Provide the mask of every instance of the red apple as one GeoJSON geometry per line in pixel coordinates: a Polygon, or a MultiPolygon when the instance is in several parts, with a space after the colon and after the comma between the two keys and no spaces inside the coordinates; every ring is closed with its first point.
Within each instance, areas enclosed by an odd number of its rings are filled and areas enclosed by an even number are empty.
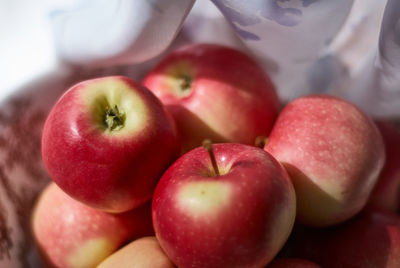
{"type": "Polygon", "coordinates": [[[322,267],[315,263],[304,259],[296,258],[277,258],[272,261],[267,267],[268,268],[322,268],[322,267]]]}
{"type": "Polygon", "coordinates": [[[52,109],[45,123],[42,138],[42,151],[43,161],[50,176],[64,191],[74,198],[90,206],[110,212],[122,212],[136,207],[150,200],[156,184],[164,171],[179,154],[179,146],[176,129],[172,118],[167,112],[160,101],[148,90],[129,78],[118,76],[113,76],[84,81],[73,86],[62,96],[52,109]]]}
{"type": "Polygon", "coordinates": [[[118,250],[103,261],[96,267],[98,268],[166,268],[173,268],[175,267],[162,250],[157,240],[154,236],[140,238],[130,243],[122,248],[118,250]]]}
{"type": "Polygon", "coordinates": [[[388,121],[381,121],[375,121],[383,138],[386,154],[386,161],[377,183],[373,191],[369,200],[368,205],[371,206],[389,210],[395,212],[400,212],[400,132],[393,124],[388,121]]]}
{"type": "Polygon", "coordinates": [[[184,47],[172,52],[147,74],[143,82],[166,106],[176,121],[178,129],[182,137],[182,151],[185,152],[200,145],[203,139],[209,138],[215,142],[233,142],[253,145],[257,136],[268,136],[276,117],[280,106],[275,89],[268,76],[249,56],[237,50],[219,45],[205,44],[195,44],[184,47]]]}
{"type": "Polygon", "coordinates": [[[153,233],[151,217],[151,207],[149,203],[134,210],[119,214],[113,214],[105,212],[89,207],[65,194],[56,184],[52,183],[44,189],[37,202],[32,215],[32,230],[40,252],[45,263],[52,267],[94,267],[120,247],[125,243],[136,238],[150,235],[153,233]]]}
{"type": "Polygon", "coordinates": [[[378,130],[369,117],[354,105],[344,100],[328,95],[314,95],[296,99],[287,105],[279,116],[268,139],[265,149],[283,164],[289,173],[296,191],[297,203],[297,220],[301,223],[313,226],[328,226],[342,222],[352,217],[364,207],[375,184],[384,163],[385,156],[383,142],[378,130]]]}
{"type": "Polygon", "coordinates": [[[399,215],[386,211],[370,211],[364,211],[355,217],[344,223],[333,227],[316,229],[311,228],[299,229],[296,228],[288,243],[290,246],[290,254],[294,257],[303,258],[311,260],[325,268],[365,268],[369,267],[378,268],[393,268],[400,267],[400,219],[399,215]]]}
{"type": "Polygon", "coordinates": [[[263,267],[272,260],[285,243],[291,231],[295,217],[295,193],[291,182],[284,168],[269,154],[257,147],[240,144],[226,143],[214,145],[215,156],[210,158],[205,148],[197,148],[185,154],[174,163],[164,174],[157,185],[153,198],[152,208],[153,222],[157,239],[169,258],[179,267],[231,267],[263,267]]]}

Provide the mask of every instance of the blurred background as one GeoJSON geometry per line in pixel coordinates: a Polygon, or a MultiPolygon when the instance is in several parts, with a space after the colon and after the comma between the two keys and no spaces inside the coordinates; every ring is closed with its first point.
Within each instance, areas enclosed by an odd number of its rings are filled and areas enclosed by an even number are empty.
{"type": "Polygon", "coordinates": [[[191,42],[211,42],[224,44],[244,50],[258,60],[276,84],[280,97],[285,102],[302,95],[313,93],[330,93],[349,99],[374,116],[395,117],[400,115],[400,73],[397,68],[400,56],[399,41],[400,9],[398,1],[350,0],[327,1],[317,0],[271,0],[233,1],[219,0],[207,1],[183,0],[151,1],[101,0],[59,0],[55,1],[45,0],[30,1],[16,0],[0,0],[0,74],[0,100],[41,74],[63,67],[90,69],[124,67],[135,77],[169,50],[183,44],[191,42]]]}

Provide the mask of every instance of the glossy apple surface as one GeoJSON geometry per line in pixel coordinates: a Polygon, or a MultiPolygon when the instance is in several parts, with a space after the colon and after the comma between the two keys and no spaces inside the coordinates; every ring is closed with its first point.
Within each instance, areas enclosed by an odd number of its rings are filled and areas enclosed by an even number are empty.
{"type": "Polygon", "coordinates": [[[328,226],[342,222],[352,217],[364,207],[383,167],[385,157],[383,141],[377,128],[370,118],[354,105],[344,100],[328,95],[314,95],[296,99],[290,103],[283,109],[276,122],[264,148],[283,164],[289,173],[296,191],[297,201],[297,220],[301,223],[313,226],[328,226]]]}
{"type": "Polygon", "coordinates": [[[184,47],[172,52],[143,78],[143,84],[151,90],[166,106],[176,121],[178,129],[182,137],[182,147],[184,152],[201,145],[203,139],[210,139],[214,142],[235,142],[253,145],[256,137],[268,135],[279,111],[280,106],[275,89],[268,76],[250,57],[241,52],[225,46],[209,44],[195,44],[184,47]]]}
{"type": "Polygon", "coordinates": [[[85,267],[94,267],[125,243],[137,238],[153,234],[150,203],[131,211],[119,214],[113,214],[105,212],[89,207],[65,194],[56,184],[52,183],[46,187],[40,196],[32,213],[32,231],[44,262],[51,267],[68,267],[72,268],[85,267]]]}
{"type": "Polygon", "coordinates": [[[90,206],[110,212],[122,212],[136,207],[150,200],[157,181],[165,170],[177,156],[179,152],[179,145],[173,120],[161,103],[151,92],[131,79],[120,76],[114,76],[88,80],[77,84],[72,87],[59,99],[50,112],[44,126],[42,138],[42,158],[50,177],[66,192],[74,198],[90,206]]]}
{"type": "Polygon", "coordinates": [[[385,209],[394,212],[400,212],[400,131],[389,121],[380,120],[375,122],[382,136],[384,142],[386,155],[386,160],[378,181],[372,193],[368,203],[369,206],[385,209]]]}
{"type": "Polygon", "coordinates": [[[174,268],[174,265],[165,254],[162,250],[157,240],[154,236],[140,238],[130,243],[117,251],[107,258],[96,267],[98,268],[166,268],[174,268]]]}
{"type": "Polygon", "coordinates": [[[226,143],[224,144],[215,144],[213,149],[220,174],[216,175],[207,152],[204,148],[199,147],[183,155],[166,171],[157,185],[152,204],[153,223],[156,235],[162,248],[173,262],[179,267],[262,267],[271,261],[282,247],[291,231],[295,217],[295,193],[291,182],[286,172],[280,164],[266,152],[259,148],[240,144],[226,143]]]}
{"type": "Polygon", "coordinates": [[[325,268],[364,268],[368,267],[381,268],[391,268],[400,267],[400,219],[399,215],[383,210],[371,210],[364,211],[345,223],[327,228],[314,228],[296,229],[288,243],[292,248],[291,256],[311,260],[325,268]]]}

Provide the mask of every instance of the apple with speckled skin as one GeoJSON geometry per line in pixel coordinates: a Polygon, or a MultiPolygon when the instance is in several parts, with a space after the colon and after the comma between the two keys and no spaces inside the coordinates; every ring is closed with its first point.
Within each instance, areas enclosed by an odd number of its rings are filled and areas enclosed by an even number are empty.
{"type": "Polygon", "coordinates": [[[328,226],[340,223],[352,217],[364,207],[376,183],[385,159],[384,145],[380,134],[376,126],[370,118],[353,104],[337,97],[326,95],[314,95],[299,98],[289,103],[281,112],[272,130],[266,145],[265,149],[284,165],[290,176],[295,187],[297,199],[297,221],[303,224],[313,226],[328,226]]]}
{"type": "Polygon", "coordinates": [[[384,209],[394,212],[400,212],[400,132],[390,121],[382,120],[377,120],[375,123],[380,131],[385,145],[386,159],[385,163],[376,185],[369,199],[368,206],[384,209]]]}
{"type": "Polygon", "coordinates": [[[55,183],[50,183],[43,191],[39,197],[32,213],[32,231],[42,257],[44,262],[50,267],[67,267],[71,268],[90,267],[94,267],[120,247],[125,243],[137,238],[152,235],[153,233],[150,202],[134,210],[118,214],[107,213],[87,206],[72,198],[59,188],[55,183]]]}
{"type": "Polygon", "coordinates": [[[200,146],[203,139],[210,139],[214,142],[233,142],[253,145],[257,136],[268,136],[273,124],[280,109],[280,104],[274,86],[265,72],[256,62],[243,52],[225,46],[213,44],[192,44],[173,51],[148,73],[143,80],[143,84],[147,87],[162,101],[174,118],[182,138],[182,151],[185,152],[193,148],[200,146]]]}
{"type": "Polygon", "coordinates": [[[295,216],[295,191],[286,171],[270,154],[259,148],[242,144],[224,143],[214,145],[208,154],[205,148],[200,147],[192,150],[182,156],[164,173],[157,186],[153,197],[152,208],[153,224],[157,238],[163,250],[178,267],[219,267],[264,267],[275,257],[286,241],[293,227],[295,216]]]}
{"type": "Polygon", "coordinates": [[[277,258],[272,261],[267,267],[268,268],[322,268],[321,266],[315,263],[308,260],[297,258],[277,258]]]}
{"type": "Polygon", "coordinates": [[[123,212],[134,208],[150,200],[157,182],[165,170],[179,155],[180,146],[174,121],[162,104],[149,90],[129,78],[121,76],[110,76],[84,81],[73,86],[59,99],[50,112],[45,123],[42,136],[42,158],[47,171],[56,184],[72,197],[90,206],[109,212],[123,212]]]}
{"type": "Polygon", "coordinates": [[[175,266],[168,257],[164,253],[159,245],[158,240],[153,236],[149,236],[147,237],[143,237],[136,240],[121,248],[114,253],[108,257],[97,266],[97,268],[142,268],[175,268],[175,266]]]}

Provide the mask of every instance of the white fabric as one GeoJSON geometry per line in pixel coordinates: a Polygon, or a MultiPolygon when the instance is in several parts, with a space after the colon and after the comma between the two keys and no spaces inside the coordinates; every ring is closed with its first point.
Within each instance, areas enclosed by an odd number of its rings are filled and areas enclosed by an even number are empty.
{"type": "Polygon", "coordinates": [[[103,65],[128,64],[144,62],[160,54],[174,39],[195,0],[118,0],[92,0],[90,1],[82,1],[83,5],[78,6],[71,10],[60,10],[52,14],[52,20],[57,49],[60,57],[71,63],[87,65],[103,65]]]}
{"type": "MultiPolygon", "coordinates": [[[[56,2],[41,0],[30,4],[30,8],[41,6],[40,15],[47,14],[46,23],[36,23],[34,30],[41,37],[42,43],[29,36],[36,52],[29,50],[27,38],[14,38],[19,45],[14,56],[21,56],[25,58],[17,60],[23,70],[27,63],[25,51],[29,51],[31,60],[37,61],[31,67],[39,68],[38,56],[47,59],[47,67],[56,68],[63,62],[90,68],[107,68],[123,64],[140,70],[162,56],[166,51],[188,42],[214,42],[228,45],[244,50],[255,57],[270,75],[277,86],[280,97],[285,101],[310,93],[332,93],[349,99],[372,115],[387,116],[400,116],[400,25],[400,2],[396,0],[338,0],[334,1],[318,0],[253,0],[249,1],[231,0],[125,0],[74,0],[56,2]]],[[[13,5],[28,5],[32,1],[12,0],[3,0],[1,8],[13,5]]],[[[37,13],[19,21],[20,32],[31,23],[30,19],[39,17],[37,13]]],[[[4,52],[13,42],[6,40],[0,47],[0,53],[4,52]]],[[[15,17],[6,11],[6,19],[0,19],[5,25],[15,17]]],[[[0,70],[10,71],[2,61],[0,70]]],[[[13,75],[21,70],[16,66],[13,75]]],[[[13,54],[6,53],[9,60],[13,54]]],[[[12,33],[5,37],[15,37],[12,33]]],[[[21,72],[25,77],[28,72],[21,72]]],[[[8,27],[2,26],[3,31],[8,27]]]]}

